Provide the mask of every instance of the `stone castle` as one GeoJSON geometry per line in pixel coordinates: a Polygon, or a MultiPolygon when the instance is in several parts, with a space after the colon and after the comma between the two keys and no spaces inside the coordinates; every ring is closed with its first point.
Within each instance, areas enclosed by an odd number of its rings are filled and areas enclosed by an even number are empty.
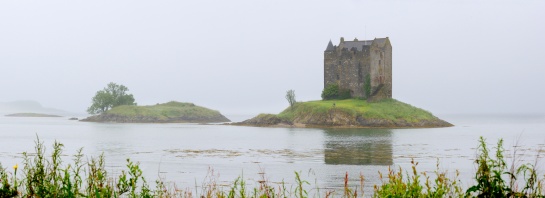
{"type": "Polygon", "coordinates": [[[359,41],[357,38],[352,41],[346,41],[341,37],[339,45],[335,47],[330,40],[324,53],[324,88],[329,84],[338,84],[339,88],[349,90],[352,97],[357,98],[366,98],[370,101],[376,101],[387,98],[392,98],[392,47],[389,38],[376,38],[373,40],[365,40],[359,41]]]}

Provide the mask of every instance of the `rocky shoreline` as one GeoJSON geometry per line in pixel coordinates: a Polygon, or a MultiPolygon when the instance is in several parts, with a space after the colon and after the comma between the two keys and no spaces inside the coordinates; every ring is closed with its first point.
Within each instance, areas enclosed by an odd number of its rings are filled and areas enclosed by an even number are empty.
{"type": "Polygon", "coordinates": [[[304,128],[431,128],[450,127],[454,125],[438,118],[433,120],[424,120],[416,122],[409,122],[405,120],[397,120],[395,121],[379,119],[367,119],[357,116],[359,117],[350,118],[338,116],[333,116],[332,119],[315,118],[311,118],[306,121],[290,121],[281,119],[272,114],[264,116],[261,115],[241,122],[231,123],[229,125],[243,126],[266,127],[281,127],[304,128]]]}

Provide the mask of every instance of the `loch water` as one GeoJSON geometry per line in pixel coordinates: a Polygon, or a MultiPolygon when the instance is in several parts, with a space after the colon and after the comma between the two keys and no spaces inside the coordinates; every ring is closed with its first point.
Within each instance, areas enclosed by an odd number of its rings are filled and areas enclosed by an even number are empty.
{"type": "MultiPolygon", "coordinates": [[[[492,149],[499,138],[503,138],[509,163],[512,158],[513,148],[517,147],[516,163],[537,162],[542,168],[545,152],[545,116],[537,115],[440,115],[439,117],[454,124],[454,127],[413,129],[325,129],[303,128],[268,128],[216,125],[184,124],[140,124],[90,123],[69,120],[65,117],[57,118],[36,118],[0,117],[0,163],[5,167],[10,167],[15,164],[22,164],[22,152],[33,152],[37,136],[45,145],[47,154],[51,152],[54,140],[64,144],[63,161],[70,162],[78,149],[82,147],[87,159],[104,153],[106,160],[106,169],[114,174],[124,168],[127,158],[139,162],[146,178],[151,182],[160,177],[163,181],[174,182],[178,188],[193,188],[207,182],[212,176],[218,183],[227,185],[238,177],[243,176],[251,186],[263,178],[271,182],[285,182],[288,187],[293,184],[296,171],[301,173],[301,177],[310,182],[309,189],[334,189],[343,187],[345,174],[349,175],[349,185],[353,187],[360,185],[359,174],[365,175],[365,193],[372,193],[373,185],[380,183],[378,171],[386,172],[389,166],[410,168],[412,159],[418,163],[417,170],[431,172],[435,170],[438,161],[440,170],[448,170],[453,176],[455,170],[459,170],[462,183],[466,186],[473,185],[472,177],[475,171],[474,161],[479,137],[484,136],[492,149]]],[[[234,120],[244,117],[226,116],[234,120]]]]}

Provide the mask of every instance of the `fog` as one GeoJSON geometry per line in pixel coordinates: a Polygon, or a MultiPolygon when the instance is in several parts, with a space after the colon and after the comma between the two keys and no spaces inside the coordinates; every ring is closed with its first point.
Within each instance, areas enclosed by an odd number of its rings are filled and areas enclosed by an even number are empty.
{"type": "Polygon", "coordinates": [[[111,82],[127,86],[139,105],[149,105],[173,100],[193,103],[218,110],[227,115],[239,114],[278,113],[289,105],[284,97],[287,90],[294,88],[298,101],[319,100],[323,85],[323,53],[330,39],[337,46],[341,37],[348,39],[372,39],[376,37],[390,37],[393,49],[393,97],[436,114],[481,114],[496,113],[545,114],[545,24],[545,1],[532,0],[522,1],[430,1],[360,1],[356,0],[324,1],[268,1],[254,0],[242,1],[116,0],[72,1],[68,0],[30,1],[7,0],[0,3],[0,102],[23,100],[36,100],[46,107],[75,112],[85,112],[94,94],[111,82]]]}

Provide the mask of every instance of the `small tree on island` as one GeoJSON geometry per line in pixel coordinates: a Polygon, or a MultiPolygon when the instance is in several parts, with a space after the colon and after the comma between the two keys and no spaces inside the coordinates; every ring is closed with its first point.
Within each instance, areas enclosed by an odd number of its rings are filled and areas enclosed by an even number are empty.
{"type": "Polygon", "coordinates": [[[92,105],[86,110],[90,114],[99,114],[105,112],[114,107],[122,105],[136,105],[135,100],[132,94],[127,94],[128,88],[123,85],[119,85],[111,82],[103,90],[99,90],[92,99],[92,105]]]}
{"type": "Polygon", "coordinates": [[[289,103],[290,104],[290,108],[294,108],[292,107],[294,106],[296,102],[296,98],[294,90],[288,90],[285,97],[289,103]]]}

